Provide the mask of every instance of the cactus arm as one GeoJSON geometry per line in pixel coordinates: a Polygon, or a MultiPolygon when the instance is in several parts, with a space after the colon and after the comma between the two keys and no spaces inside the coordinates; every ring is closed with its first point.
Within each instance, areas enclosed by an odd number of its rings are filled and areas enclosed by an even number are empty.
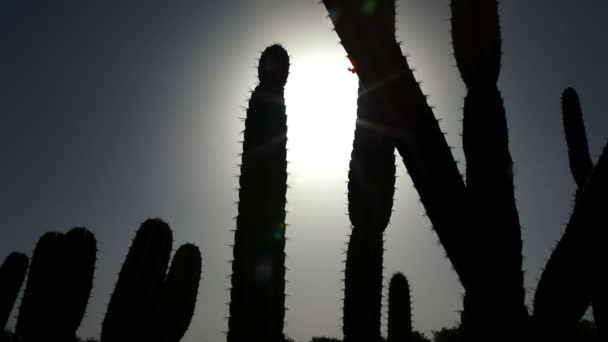
{"type": "Polygon", "coordinates": [[[92,291],[97,249],[94,235],[84,228],[74,228],[65,234],[65,246],[63,252],[63,262],[59,271],[61,284],[58,288],[59,292],[56,299],[58,301],[56,314],[57,320],[56,324],[60,341],[65,341],[74,340],[76,332],[84,316],[88,302],[92,291]]]}
{"type": "Polygon", "coordinates": [[[58,292],[56,279],[57,275],[57,268],[61,263],[65,234],[50,232],[44,234],[39,240],[33,253],[25,289],[20,308],[15,329],[15,333],[26,342],[44,340],[52,341],[57,337],[55,322],[57,318],[54,312],[57,306],[55,299],[58,292]]]}
{"type": "MultiPolygon", "coordinates": [[[[544,338],[569,334],[588,308],[590,291],[593,290],[597,293],[605,293],[605,288],[592,288],[598,285],[597,280],[601,278],[602,272],[605,268],[605,247],[608,242],[608,234],[605,228],[608,224],[605,217],[605,200],[608,196],[608,144],[604,149],[596,165],[577,199],[574,209],[567,226],[565,233],[558,243],[549,260],[541,276],[534,299],[534,313],[533,317],[540,333],[544,338]]],[[[604,321],[600,318],[598,322],[598,331],[602,331],[600,324],[604,321]]]]}
{"type": "Polygon", "coordinates": [[[229,342],[238,342],[254,340],[277,342],[284,341],[283,331],[285,310],[285,210],[287,182],[286,143],[287,124],[284,101],[284,89],[289,71],[289,58],[286,51],[279,45],[272,45],[263,52],[258,67],[259,84],[253,92],[249,104],[245,125],[239,196],[237,223],[233,253],[231,298],[227,338],[229,342]]]}
{"type": "Polygon", "coordinates": [[[14,252],[13,251],[5,260],[0,268],[0,332],[4,330],[25,278],[29,264],[29,259],[25,254],[14,252]]]}
{"type": "Polygon", "coordinates": [[[117,283],[111,297],[102,326],[101,337],[101,342],[123,342],[139,340],[144,330],[148,327],[154,307],[161,291],[170,256],[173,239],[170,227],[160,219],[148,219],[142,224],[135,237],[119,274],[117,283]]]}
{"type": "Polygon", "coordinates": [[[193,316],[198,292],[202,266],[201,255],[198,247],[192,244],[184,244],[176,252],[171,263],[156,313],[156,321],[151,324],[148,330],[149,331],[148,340],[163,342],[179,342],[187,331],[193,316]]]}
{"type": "Polygon", "coordinates": [[[568,150],[569,162],[572,174],[579,189],[583,187],[592,171],[593,167],[589,151],[582,111],[578,95],[573,88],[566,88],[562,95],[562,116],[568,150]]]}

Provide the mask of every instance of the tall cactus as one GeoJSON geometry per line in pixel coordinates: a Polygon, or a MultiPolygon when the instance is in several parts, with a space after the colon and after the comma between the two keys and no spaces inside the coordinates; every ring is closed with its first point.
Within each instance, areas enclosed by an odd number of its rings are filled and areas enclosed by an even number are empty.
{"type": "Polygon", "coordinates": [[[521,229],[515,203],[512,162],[508,146],[508,127],[502,97],[496,85],[499,76],[501,57],[501,37],[498,14],[498,2],[494,0],[453,0],[451,4],[452,16],[452,33],[454,52],[457,66],[468,90],[464,103],[463,120],[463,147],[466,160],[466,182],[471,209],[474,214],[471,221],[480,236],[484,235],[484,241],[479,243],[476,249],[483,257],[480,265],[484,270],[483,277],[477,277],[466,292],[467,300],[462,319],[464,339],[481,341],[508,321],[510,328],[501,338],[506,341],[519,340],[528,317],[524,304],[525,294],[523,286],[521,229]]]}
{"type": "Polygon", "coordinates": [[[392,276],[389,287],[388,316],[388,321],[387,342],[408,342],[413,341],[412,332],[412,322],[411,307],[412,303],[411,298],[411,292],[409,284],[406,277],[401,273],[397,273],[392,276]]]}
{"type": "Polygon", "coordinates": [[[201,257],[197,247],[189,244],[180,247],[175,256],[168,276],[166,276],[173,241],[172,232],[168,224],[159,219],[148,219],[142,224],[135,237],[121,270],[102,325],[101,342],[141,341],[178,342],[183,336],[191,321],[197,294],[201,269],[201,257]]]}
{"type": "Polygon", "coordinates": [[[284,89],[289,71],[289,57],[284,48],[279,45],[272,45],[263,52],[259,61],[258,71],[259,83],[253,92],[249,104],[245,125],[240,182],[239,198],[232,266],[232,286],[227,338],[229,342],[241,342],[255,340],[273,342],[281,342],[285,340],[283,332],[285,309],[285,209],[287,184],[286,139],[287,129],[284,96],[284,89]]]}
{"type": "Polygon", "coordinates": [[[40,239],[35,249],[26,286],[19,313],[15,332],[26,342],[49,341],[69,341],[74,340],[76,331],[84,315],[91,291],[96,258],[96,241],[92,233],[83,228],[74,228],[66,234],[52,232],[44,234],[40,239]]]}
{"type": "MultiPolygon", "coordinates": [[[[513,194],[512,164],[508,149],[508,134],[502,99],[496,85],[500,68],[501,44],[497,0],[452,0],[454,49],[458,67],[468,90],[465,106],[463,145],[467,162],[467,182],[466,187],[437,122],[391,30],[394,26],[394,0],[377,1],[357,0],[323,0],[338,35],[359,76],[360,82],[371,90],[369,95],[375,105],[375,118],[395,141],[428,216],[466,292],[463,317],[464,339],[468,341],[486,341],[490,333],[500,330],[507,333],[493,336],[496,341],[521,340],[529,330],[529,321],[524,299],[520,229],[513,194]]],[[[584,277],[572,278],[570,282],[580,280],[589,291],[593,288],[601,322],[605,289],[597,285],[602,268],[598,260],[606,260],[602,245],[607,243],[606,231],[598,228],[607,225],[601,213],[601,205],[607,196],[608,172],[605,165],[608,161],[608,146],[577,196],[576,205],[565,234],[548,263],[546,273],[551,269],[579,268],[584,277]],[[583,249],[582,257],[571,256],[583,249]],[[571,251],[567,253],[556,252],[563,249],[571,251]],[[586,261],[585,265],[578,263],[582,258],[586,261]]],[[[582,294],[569,291],[552,303],[575,301],[582,294]]],[[[559,287],[553,279],[539,286],[537,298],[551,295],[540,288],[559,287]]],[[[534,322],[539,322],[540,311],[546,311],[540,300],[538,304],[543,310],[535,310],[534,322]]],[[[576,175],[577,182],[583,182],[585,177],[576,175]]],[[[568,315],[579,316],[573,309],[568,315]]]]}
{"type": "Polygon", "coordinates": [[[343,325],[344,342],[363,341],[380,341],[381,308],[383,267],[383,234],[390,220],[392,210],[395,181],[395,166],[394,143],[390,137],[385,135],[383,127],[374,120],[374,103],[368,96],[370,90],[360,85],[359,90],[357,119],[350,165],[348,189],[348,208],[352,227],[346,259],[343,318],[343,325]]]}
{"type": "Polygon", "coordinates": [[[13,251],[5,260],[0,268],[0,336],[4,329],[8,320],[25,278],[29,263],[29,259],[25,254],[14,252],[13,251]]]}

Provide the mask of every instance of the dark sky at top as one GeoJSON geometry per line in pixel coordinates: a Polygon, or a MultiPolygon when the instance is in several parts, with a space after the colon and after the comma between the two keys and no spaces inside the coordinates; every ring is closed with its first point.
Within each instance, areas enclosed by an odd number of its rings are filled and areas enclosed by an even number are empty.
{"type": "MultiPolygon", "coordinates": [[[[202,247],[204,266],[197,314],[185,341],[222,341],[225,325],[230,249],[236,193],[240,122],[248,88],[255,85],[255,64],[259,51],[269,44],[280,41],[290,51],[294,68],[310,54],[343,55],[323,7],[316,0],[202,1],[173,0],[169,1],[25,1],[7,0],[0,3],[0,260],[15,249],[31,254],[40,234],[84,224],[97,234],[99,253],[94,293],[81,331],[83,336],[96,336],[118,271],[137,225],[148,217],[162,216],[174,227],[176,244],[192,241],[202,247]]],[[[597,157],[608,136],[608,118],[605,107],[608,48],[606,42],[608,2],[593,0],[514,0],[501,3],[504,58],[500,81],[508,116],[519,208],[524,229],[526,284],[532,290],[544,263],[567,221],[574,192],[560,116],[560,93],[567,86],[577,87],[582,101],[592,156],[597,157]]],[[[293,208],[288,218],[294,229],[287,247],[290,262],[287,333],[302,340],[317,335],[340,336],[340,254],[348,222],[345,218],[346,167],[340,175],[292,186],[288,197],[293,208]]],[[[414,279],[415,327],[426,332],[453,323],[457,318],[460,289],[432,234],[401,164],[395,216],[387,233],[387,272],[402,271],[414,279]]],[[[399,35],[440,116],[457,158],[462,159],[459,137],[463,88],[450,56],[448,0],[399,1],[399,35]]],[[[316,82],[328,82],[332,75],[318,75],[316,82]]],[[[292,168],[294,177],[306,171],[292,168]]]]}

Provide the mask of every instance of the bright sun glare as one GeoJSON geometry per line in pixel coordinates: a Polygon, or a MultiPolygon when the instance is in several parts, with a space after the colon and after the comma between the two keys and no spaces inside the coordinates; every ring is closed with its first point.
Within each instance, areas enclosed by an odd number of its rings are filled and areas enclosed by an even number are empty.
{"type": "Polygon", "coordinates": [[[306,58],[293,59],[285,92],[288,120],[288,159],[290,163],[290,171],[295,177],[296,183],[308,178],[335,177],[347,172],[351,153],[356,118],[357,76],[349,71],[350,63],[344,56],[319,55],[306,58]]]}

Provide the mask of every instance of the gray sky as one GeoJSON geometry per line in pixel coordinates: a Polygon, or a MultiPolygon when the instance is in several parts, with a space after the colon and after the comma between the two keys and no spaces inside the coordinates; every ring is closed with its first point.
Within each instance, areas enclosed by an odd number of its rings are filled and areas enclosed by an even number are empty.
{"type": "MultiPolygon", "coordinates": [[[[196,314],[184,341],[222,341],[226,323],[232,235],[236,213],[238,162],[242,109],[256,80],[255,64],[260,51],[270,43],[282,43],[291,54],[292,72],[286,89],[289,136],[288,236],[286,333],[297,340],[323,335],[340,337],[342,252],[349,227],[345,192],[355,113],[356,78],[347,71],[348,64],[323,7],[315,0],[197,1],[29,1],[8,0],[0,2],[0,216],[3,220],[0,238],[0,259],[15,249],[30,254],[40,234],[83,224],[96,234],[99,249],[95,285],[80,335],[97,337],[110,294],[136,228],[148,217],[161,217],[172,225],[176,245],[194,241],[203,250],[203,272],[196,314]]],[[[582,100],[592,156],[597,157],[608,135],[608,117],[601,106],[608,76],[605,16],[608,3],[591,0],[514,0],[502,2],[503,66],[500,80],[509,122],[518,203],[523,228],[526,280],[530,298],[545,260],[562,232],[573,205],[574,183],[570,175],[560,113],[560,93],[567,85],[576,87],[582,100]]],[[[461,289],[426,218],[403,165],[399,162],[395,212],[386,234],[385,283],[393,272],[402,271],[409,278],[413,292],[415,328],[426,333],[457,322],[461,289]]],[[[463,160],[459,132],[464,89],[451,57],[448,0],[410,0],[399,2],[399,36],[439,117],[459,160],[463,160]]]]}

